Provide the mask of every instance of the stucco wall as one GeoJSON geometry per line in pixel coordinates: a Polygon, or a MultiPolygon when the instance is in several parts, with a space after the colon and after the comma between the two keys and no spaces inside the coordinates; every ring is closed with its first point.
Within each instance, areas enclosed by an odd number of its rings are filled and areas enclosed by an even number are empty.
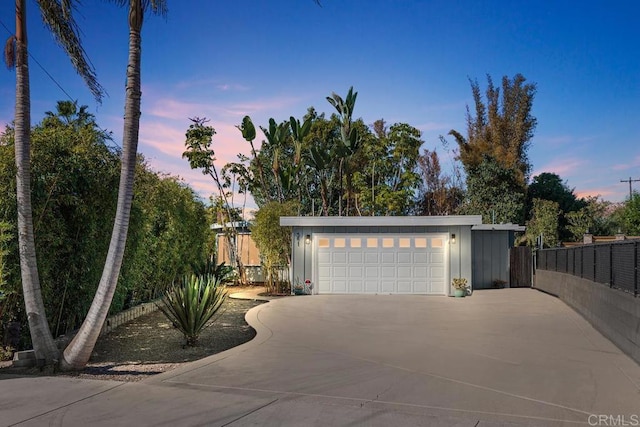
{"type": "Polygon", "coordinates": [[[558,297],[589,321],[593,326],[633,359],[640,364],[640,298],[618,290],[609,288],[605,285],[592,282],[572,275],[543,270],[536,270],[534,288],[547,292],[558,297]]]}

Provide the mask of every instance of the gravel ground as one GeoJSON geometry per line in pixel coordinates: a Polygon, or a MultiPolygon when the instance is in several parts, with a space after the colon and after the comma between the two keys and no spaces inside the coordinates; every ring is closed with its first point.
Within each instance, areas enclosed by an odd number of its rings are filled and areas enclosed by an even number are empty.
{"type": "MultiPolygon", "coordinates": [[[[83,371],[71,373],[58,373],[55,375],[67,375],[81,378],[126,381],[138,381],[155,374],[170,370],[182,364],[203,358],[221,352],[250,341],[255,335],[255,330],[244,321],[246,311],[262,303],[258,301],[242,300],[227,298],[224,304],[200,335],[198,343],[195,347],[184,347],[185,338],[167,319],[159,310],[140,317],[117,328],[109,334],[100,338],[97,343],[89,363],[83,371]]],[[[0,375],[5,374],[38,375],[42,373],[37,369],[14,368],[4,361],[0,367],[0,375]]]]}

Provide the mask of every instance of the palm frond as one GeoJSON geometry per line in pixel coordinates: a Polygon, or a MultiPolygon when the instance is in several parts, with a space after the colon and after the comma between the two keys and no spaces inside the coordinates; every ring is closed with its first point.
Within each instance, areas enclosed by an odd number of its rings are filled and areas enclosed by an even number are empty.
{"type": "Polygon", "coordinates": [[[103,87],[99,84],[95,70],[88,57],[81,43],[79,27],[72,15],[73,0],[64,0],[62,3],[55,0],[37,0],[43,21],[49,29],[55,40],[65,51],[69,57],[76,72],[80,75],[98,103],[100,103],[106,92],[103,87]]]}
{"type": "Polygon", "coordinates": [[[12,69],[15,68],[16,62],[16,47],[15,45],[16,41],[16,37],[12,34],[7,40],[4,51],[4,57],[5,63],[8,69],[12,69]]]}

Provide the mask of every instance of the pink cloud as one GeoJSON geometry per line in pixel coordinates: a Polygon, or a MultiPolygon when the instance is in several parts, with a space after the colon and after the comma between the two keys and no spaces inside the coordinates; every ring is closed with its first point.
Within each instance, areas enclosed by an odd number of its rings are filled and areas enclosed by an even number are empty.
{"type": "Polygon", "coordinates": [[[571,175],[580,170],[587,164],[586,160],[578,158],[557,160],[541,167],[537,170],[532,173],[532,177],[544,172],[550,172],[555,173],[562,177],[564,176],[571,175]]]}
{"type": "Polygon", "coordinates": [[[145,122],[140,125],[140,133],[139,140],[141,145],[151,147],[169,156],[174,157],[181,158],[184,148],[185,135],[186,125],[183,130],[165,123],[155,122],[145,122]]]}
{"type": "MultiPolygon", "coordinates": [[[[141,124],[140,135],[141,151],[144,151],[144,147],[150,147],[172,158],[181,159],[185,148],[185,133],[188,127],[187,121],[182,125],[177,124],[173,125],[167,122],[152,121],[141,124]]],[[[215,128],[216,133],[213,137],[213,142],[212,147],[215,152],[216,158],[216,164],[220,167],[229,162],[236,161],[238,153],[249,154],[249,146],[242,138],[241,134],[235,126],[231,124],[222,122],[218,123],[213,122],[208,123],[215,128]]]]}
{"type": "Polygon", "coordinates": [[[600,197],[605,200],[620,200],[624,199],[624,191],[615,191],[610,188],[604,187],[599,188],[593,188],[581,190],[576,190],[575,193],[578,198],[595,197],[600,197]]]}
{"type": "Polygon", "coordinates": [[[260,112],[279,110],[296,105],[302,98],[282,96],[284,97],[276,97],[268,99],[262,99],[245,103],[239,103],[231,106],[225,109],[226,112],[232,115],[241,116],[253,114],[260,112]]]}
{"type": "Polygon", "coordinates": [[[630,163],[622,164],[617,164],[612,166],[612,169],[616,171],[622,171],[638,167],[640,166],[640,156],[636,156],[630,163]]]}
{"type": "Polygon", "coordinates": [[[162,98],[157,100],[146,110],[146,114],[161,118],[173,120],[186,120],[191,117],[198,116],[198,117],[211,116],[210,112],[216,108],[209,104],[183,102],[178,100],[162,98]]]}
{"type": "Polygon", "coordinates": [[[160,98],[154,101],[151,105],[145,112],[146,114],[160,118],[172,120],[184,120],[193,117],[206,117],[215,119],[222,118],[237,120],[239,124],[242,117],[246,115],[252,115],[260,113],[265,113],[272,114],[278,111],[292,106],[299,102],[300,98],[284,96],[267,99],[261,99],[250,102],[243,102],[227,104],[194,102],[186,102],[175,99],[167,98],[160,98]]]}

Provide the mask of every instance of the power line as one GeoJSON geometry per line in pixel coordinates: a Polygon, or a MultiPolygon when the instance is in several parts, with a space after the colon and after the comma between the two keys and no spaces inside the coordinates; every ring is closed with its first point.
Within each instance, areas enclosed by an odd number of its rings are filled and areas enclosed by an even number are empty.
{"type": "MultiPolygon", "coordinates": [[[[50,79],[67,97],[70,101],[75,102],[75,101],[71,96],[62,86],[45,68],[28,50],[27,52],[28,56],[33,60],[50,79]]],[[[5,24],[0,19],[0,23],[10,35],[14,35],[5,24]]]]}
{"type": "MultiPolygon", "coordinates": [[[[28,55],[40,68],[59,89],[66,95],[69,100],[75,104],[77,104],[77,100],[73,99],[73,98],[62,86],[47,70],[31,53],[27,50],[28,55]]],[[[0,24],[10,35],[14,34],[4,23],[0,18],[0,24]]],[[[112,133],[104,129],[96,124],[96,127],[105,135],[109,135],[112,133]]],[[[119,149],[121,149],[120,145],[112,139],[110,138],[108,139],[119,149]]]]}
{"type": "Polygon", "coordinates": [[[629,183],[629,199],[631,202],[633,196],[632,185],[633,182],[640,182],[640,179],[632,179],[630,176],[628,180],[620,180],[621,183],[629,183]]]}

